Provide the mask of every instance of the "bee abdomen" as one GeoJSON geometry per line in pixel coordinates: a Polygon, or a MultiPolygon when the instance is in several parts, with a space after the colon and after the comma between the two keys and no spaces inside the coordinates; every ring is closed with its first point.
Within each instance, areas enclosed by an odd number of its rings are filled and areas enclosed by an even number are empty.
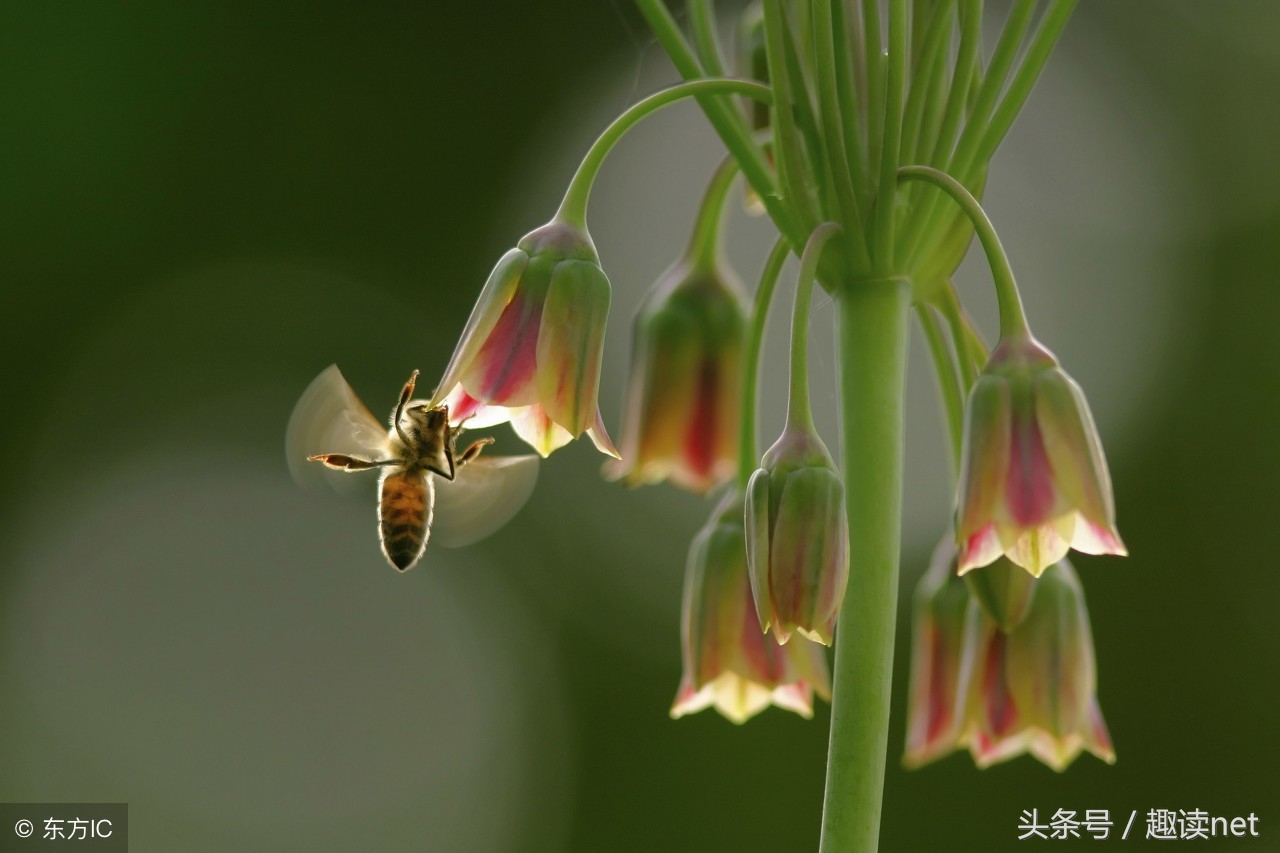
{"type": "Polygon", "coordinates": [[[424,550],[429,533],[432,510],[432,485],[425,474],[414,471],[399,471],[385,475],[381,482],[379,503],[380,537],[384,554],[397,570],[406,571],[418,560],[424,550]]]}

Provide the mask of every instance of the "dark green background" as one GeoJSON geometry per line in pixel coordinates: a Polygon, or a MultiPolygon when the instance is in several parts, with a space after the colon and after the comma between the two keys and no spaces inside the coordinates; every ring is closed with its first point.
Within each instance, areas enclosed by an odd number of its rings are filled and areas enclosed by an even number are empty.
{"type": "MultiPolygon", "coordinates": [[[[572,159],[620,102],[597,103],[580,128],[560,125],[574,108],[661,57],[625,1],[535,3],[7,3],[0,7],[0,362],[5,366],[0,514],[0,799],[129,801],[135,850],[313,849],[650,851],[654,850],[814,850],[820,814],[827,708],[809,723],[770,711],[741,730],[708,713],[673,724],[665,714],[678,677],[677,611],[683,550],[708,509],[694,498],[658,490],[632,494],[598,480],[594,454],[577,445],[551,458],[531,507],[494,539],[398,577],[380,562],[368,507],[293,493],[281,457],[283,427],[298,391],[332,360],[380,413],[410,368],[438,371],[492,262],[538,220],[518,211],[551,211],[572,159]],[[495,713],[516,745],[482,737],[447,766],[484,784],[517,751],[523,764],[490,812],[506,833],[490,839],[477,817],[444,831],[430,814],[486,814],[486,802],[448,800],[463,785],[431,760],[468,707],[495,713]],[[340,803],[363,791],[360,808],[314,807],[317,791],[340,803]]],[[[883,850],[1021,850],[1013,840],[1021,809],[1109,808],[1117,822],[1157,807],[1261,816],[1261,840],[1198,842],[1214,849],[1279,850],[1280,574],[1273,570],[1280,483],[1280,173],[1277,169],[1280,10],[1271,2],[1084,1],[1061,49],[1087,67],[1097,38],[1122,47],[1124,65],[1092,68],[1098,102],[1155,98],[1181,150],[1182,231],[1157,240],[1173,273],[1146,286],[1156,320],[1175,302],[1182,318],[1111,461],[1129,561],[1081,559],[1099,652],[1100,694],[1120,758],[1113,768],[1085,756],[1062,777],[1025,758],[979,774],[963,756],[919,772],[888,771],[883,850]]],[[[902,743],[906,650],[899,646],[891,753],[902,743]]],[[[623,365],[613,356],[601,405],[615,423],[623,365]]],[[[917,537],[906,546],[904,584],[917,575],[929,547],[917,537]]],[[[646,221],[596,239],[644,247],[646,221]]],[[[629,305],[619,298],[611,330],[625,331],[629,305]]],[[[655,154],[650,181],[678,151],[655,154]]],[[[641,275],[651,277],[670,259],[666,248],[641,275]]],[[[1042,234],[1079,247],[1080,234],[1042,234]]]]}

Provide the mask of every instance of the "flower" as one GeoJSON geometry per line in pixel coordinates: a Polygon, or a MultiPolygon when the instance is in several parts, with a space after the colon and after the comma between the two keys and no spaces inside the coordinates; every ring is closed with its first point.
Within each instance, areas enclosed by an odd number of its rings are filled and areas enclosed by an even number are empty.
{"type": "Polygon", "coordinates": [[[779,439],[765,454],[760,467],[749,480],[745,506],[747,558],[758,617],[762,630],[772,630],[778,643],[786,643],[793,632],[829,646],[848,578],[848,532],[843,484],[825,445],[813,429],[789,422],[779,439]]]}
{"type": "Polygon", "coordinates": [[[1115,526],[1111,483],[1093,420],[1079,387],[1058,365],[1052,354],[1028,336],[1000,341],[970,393],[965,414],[962,468],[956,516],[960,574],[988,564],[1003,555],[1035,575],[1064,557],[1070,547],[1089,554],[1127,554],[1115,526]]]}
{"type": "Polygon", "coordinates": [[[738,446],[738,422],[741,393],[741,363],[746,325],[746,311],[740,288],[729,273],[686,256],[669,269],[654,285],[635,319],[631,375],[624,417],[620,461],[606,464],[606,474],[632,484],[653,483],[666,479],[693,492],[704,493],[733,474],[738,446]]]}
{"type": "Polygon", "coordinates": [[[1115,761],[1114,749],[1096,698],[1096,666],[1090,625],[1081,584],[1069,563],[1064,560],[1047,570],[1037,582],[1030,610],[1022,624],[1006,635],[973,601],[969,608],[963,681],[967,684],[967,704],[959,744],[969,748],[978,767],[986,767],[1027,752],[1060,773],[1085,749],[1109,764],[1115,761]]]}
{"type": "Polygon", "coordinates": [[[468,427],[475,428],[510,421],[518,434],[544,456],[586,431],[600,451],[617,456],[598,412],[597,401],[604,332],[612,292],[588,233],[572,225],[554,220],[526,235],[499,260],[484,286],[430,405],[448,404],[453,423],[469,418],[468,427]]]}
{"type": "Polygon", "coordinates": [[[713,706],[729,720],[740,724],[772,704],[811,718],[814,694],[830,701],[830,682],[824,649],[802,639],[783,647],[767,639],[758,629],[746,567],[743,495],[736,489],[723,499],[691,545],[686,572],[681,627],[683,674],[671,714],[674,719],[713,706]]]}
{"type": "Polygon", "coordinates": [[[966,583],[955,575],[955,548],[948,537],[937,546],[927,571],[921,578],[914,595],[907,734],[904,765],[916,768],[945,756],[958,748],[963,708],[961,702],[961,669],[964,647],[966,616],[971,598],[966,583]]]}

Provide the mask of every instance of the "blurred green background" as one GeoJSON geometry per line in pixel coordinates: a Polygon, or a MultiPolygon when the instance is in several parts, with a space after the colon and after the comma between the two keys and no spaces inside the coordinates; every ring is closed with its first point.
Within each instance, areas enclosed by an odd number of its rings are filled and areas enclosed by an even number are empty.
{"type": "MultiPolygon", "coordinates": [[[[673,723],[666,714],[680,674],[677,618],[685,549],[710,505],[664,488],[629,492],[599,479],[596,453],[577,444],[551,457],[529,507],[493,539],[461,551],[431,550],[416,571],[397,577],[378,554],[372,506],[297,490],[283,465],[283,428],[298,393],[333,361],[379,415],[411,368],[437,374],[494,259],[551,212],[578,156],[613,113],[675,77],[628,2],[198,3],[11,2],[0,6],[0,337],[7,405],[0,426],[0,800],[130,802],[133,850],[748,851],[816,849],[828,709],[809,722],[772,710],[740,729],[709,712],[673,723]]],[[[1090,394],[1110,456],[1128,561],[1080,558],[1098,650],[1101,700],[1120,758],[1111,768],[1085,755],[1062,777],[1025,758],[979,774],[964,755],[911,774],[892,765],[886,782],[883,850],[1013,850],[1022,809],[1109,809],[1117,823],[1155,807],[1260,816],[1262,839],[1207,842],[1215,849],[1279,850],[1280,574],[1270,569],[1280,481],[1280,172],[1277,168],[1280,7],[1267,0],[1085,0],[994,169],[986,200],[1022,280],[1033,322],[1090,394]]],[[[617,424],[631,306],[679,249],[701,184],[720,154],[696,110],[679,106],[638,130],[606,167],[593,203],[593,231],[616,288],[601,408],[617,424]]],[[[947,485],[931,379],[919,346],[913,351],[903,601],[947,519],[947,485]]],[[[731,251],[744,280],[755,277],[769,229],[745,218],[735,223],[731,251]]],[[[901,618],[890,754],[903,742],[907,619],[901,618]]],[[[764,436],[779,423],[781,322],[773,324],[764,436]]],[[[990,317],[984,270],[971,257],[962,274],[963,294],[990,317]]],[[[834,430],[829,381],[814,379],[824,430],[834,430]]],[[[829,351],[814,368],[830,377],[829,351]]]]}

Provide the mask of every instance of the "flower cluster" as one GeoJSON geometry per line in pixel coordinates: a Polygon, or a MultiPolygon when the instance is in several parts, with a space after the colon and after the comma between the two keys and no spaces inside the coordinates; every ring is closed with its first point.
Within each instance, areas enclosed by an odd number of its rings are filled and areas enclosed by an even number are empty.
{"type": "MultiPolygon", "coordinates": [[[[1115,754],[1098,704],[1095,655],[1083,590],[1066,554],[1126,554],[1116,524],[1111,482],[1096,428],[1081,389],[1031,333],[1007,257],[980,203],[990,159],[1031,90],[1074,2],[1015,3],[994,52],[984,51],[981,5],[888,0],[883,28],[880,3],[754,3],[744,12],[736,47],[740,78],[724,77],[712,2],[690,0],[691,45],[662,0],[636,0],[685,81],[633,104],[588,149],[554,217],[501,258],[485,284],[427,409],[440,408],[439,453],[449,456],[461,431],[507,423],[544,458],[585,433],[608,456],[604,476],[634,486],[668,483],[717,501],[689,550],[681,622],[682,672],[671,716],[712,708],[739,724],[771,705],[812,716],[815,696],[848,704],[834,716],[828,794],[852,791],[851,775],[878,771],[882,749],[851,757],[839,744],[885,742],[889,684],[858,684],[891,672],[902,493],[905,365],[913,309],[930,344],[949,425],[957,490],[952,522],[916,592],[906,763],[916,767],[965,748],[982,768],[1025,752],[1061,771],[1084,750],[1112,762],[1115,754]],[[636,122],[661,106],[695,96],[729,152],[705,193],[687,250],[650,289],[636,315],[619,445],[615,449],[598,410],[604,336],[612,290],[586,225],[587,198],[607,153],[636,122]],[[771,300],[785,262],[797,257],[786,426],[764,454],[758,454],[756,380],[771,300]],[[830,292],[840,319],[841,457],[839,466],[813,423],[808,390],[809,307],[815,285],[830,292]],[[742,176],[748,208],[768,216],[779,233],[750,305],[720,249],[728,197],[742,176]],[[1000,314],[998,341],[989,353],[949,281],[976,236],[988,258],[1000,314]],[[838,627],[846,595],[859,606],[854,630],[838,627]],[[841,674],[832,684],[825,646],[838,643],[841,674]]],[[[879,823],[873,802],[827,802],[823,837],[850,839],[879,823]]]]}

